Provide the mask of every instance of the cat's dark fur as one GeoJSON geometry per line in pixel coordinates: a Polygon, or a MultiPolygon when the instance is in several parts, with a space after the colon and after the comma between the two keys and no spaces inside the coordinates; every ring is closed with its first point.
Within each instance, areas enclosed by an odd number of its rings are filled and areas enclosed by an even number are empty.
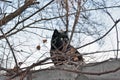
{"type": "Polygon", "coordinates": [[[61,65],[65,63],[72,64],[72,62],[75,63],[73,62],[83,61],[83,58],[81,54],[80,56],[80,54],[74,47],[69,44],[69,39],[66,31],[62,32],[60,32],[56,29],[55,28],[53,35],[52,36],[51,43],[51,47],[50,52],[51,58],[54,64],[57,65],[61,65]]]}

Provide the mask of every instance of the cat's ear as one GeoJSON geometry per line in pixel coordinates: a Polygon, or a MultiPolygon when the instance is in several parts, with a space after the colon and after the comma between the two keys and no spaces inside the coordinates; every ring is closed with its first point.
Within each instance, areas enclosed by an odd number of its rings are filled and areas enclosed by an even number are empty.
{"type": "Polygon", "coordinates": [[[64,31],[65,34],[68,34],[68,31],[64,31]]]}
{"type": "Polygon", "coordinates": [[[58,35],[59,33],[57,29],[55,29],[53,35],[58,35]]]}
{"type": "Polygon", "coordinates": [[[58,30],[56,29],[55,28],[54,33],[58,33],[58,30]]]}
{"type": "Polygon", "coordinates": [[[68,31],[64,31],[63,34],[64,35],[68,35],[68,31]]]}

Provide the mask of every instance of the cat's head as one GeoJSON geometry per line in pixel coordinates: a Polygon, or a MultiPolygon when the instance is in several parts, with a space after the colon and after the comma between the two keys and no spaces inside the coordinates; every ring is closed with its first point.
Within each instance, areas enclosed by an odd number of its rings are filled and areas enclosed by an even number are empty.
{"type": "Polygon", "coordinates": [[[63,43],[67,43],[66,44],[70,41],[69,40],[68,36],[67,31],[59,31],[56,29],[55,29],[52,36],[51,43],[51,47],[54,46],[52,47],[59,48],[61,46],[62,46],[63,43]]]}

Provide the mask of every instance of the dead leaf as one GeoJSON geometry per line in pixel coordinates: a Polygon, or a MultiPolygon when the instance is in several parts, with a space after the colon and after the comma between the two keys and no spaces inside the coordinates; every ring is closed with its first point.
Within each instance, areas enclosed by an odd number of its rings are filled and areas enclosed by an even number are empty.
{"type": "Polygon", "coordinates": [[[41,46],[40,48],[40,45],[37,45],[36,49],[39,50],[40,50],[41,46]]]}
{"type": "Polygon", "coordinates": [[[47,39],[45,39],[44,38],[43,43],[46,43],[47,41],[47,39]]]}

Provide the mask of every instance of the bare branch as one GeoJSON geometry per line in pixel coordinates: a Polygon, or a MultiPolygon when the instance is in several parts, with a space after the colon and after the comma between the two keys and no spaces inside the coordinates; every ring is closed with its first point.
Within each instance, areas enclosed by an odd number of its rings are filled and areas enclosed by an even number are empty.
{"type": "Polygon", "coordinates": [[[118,50],[106,50],[102,51],[104,50],[100,51],[91,52],[83,53],[80,54],[84,55],[89,55],[99,53],[105,53],[109,52],[118,51],[119,53],[120,49],[116,49],[118,50]]]}
{"type": "Polygon", "coordinates": [[[35,2],[35,0],[30,0],[27,2],[21,7],[14,12],[10,14],[9,15],[4,17],[4,18],[0,20],[0,28],[3,24],[4,25],[8,22],[15,18],[15,17],[19,15],[24,11],[25,11],[25,8],[26,10],[29,6],[34,4],[35,2]]]}
{"type": "Polygon", "coordinates": [[[119,18],[116,22],[115,20],[115,23],[104,35],[97,39],[89,43],[83,45],[79,47],[77,47],[77,49],[87,46],[96,42],[100,40],[106,36],[110,31],[111,33],[111,31],[120,21],[120,20],[119,18]]]}
{"type": "Polygon", "coordinates": [[[66,4],[65,11],[66,9],[66,31],[68,31],[69,21],[69,7],[68,0],[65,0],[66,4]]]}
{"type": "Polygon", "coordinates": [[[42,69],[39,71],[48,70],[61,70],[70,72],[79,73],[85,74],[88,75],[102,75],[115,72],[120,70],[120,67],[117,68],[112,70],[100,72],[96,73],[98,72],[83,72],[79,70],[75,70],[67,69],[59,68],[47,69],[42,69]]]}
{"type": "Polygon", "coordinates": [[[1,33],[3,34],[6,41],[13,55],[14,60],[17,68],[18,68],[17,60],[15,54],[9,41],[5,35],[1,28],[0,29],[1,33]]]}
{"type": "Polygon", "coordinates": [[[0,0],[0,1],[5,2],[12,3],[12,1],[4,0],[0,0]]]}
{"type": "Polygon", "coordinates": [[[73,34],[75,30],[75,28],[79,19],[81,7],[81,4],[82,0],[78,0],[77,11],[75,17],[75,19],[73,25],[71,34],[69,44],[71,42],[73,35],[73,34]]]}
{"type": "MultiPolygon", "coordinates": [[[[116,60],[118,58],[119,46],[119,35],[117,25],[115,26],[116,32],[116,39],[117,45],[117,49],[116,60]]],[[[115,23],[115,21],[111,14],[106,10],[106,14],[107,13],[114,23],[115,23]]]]}

